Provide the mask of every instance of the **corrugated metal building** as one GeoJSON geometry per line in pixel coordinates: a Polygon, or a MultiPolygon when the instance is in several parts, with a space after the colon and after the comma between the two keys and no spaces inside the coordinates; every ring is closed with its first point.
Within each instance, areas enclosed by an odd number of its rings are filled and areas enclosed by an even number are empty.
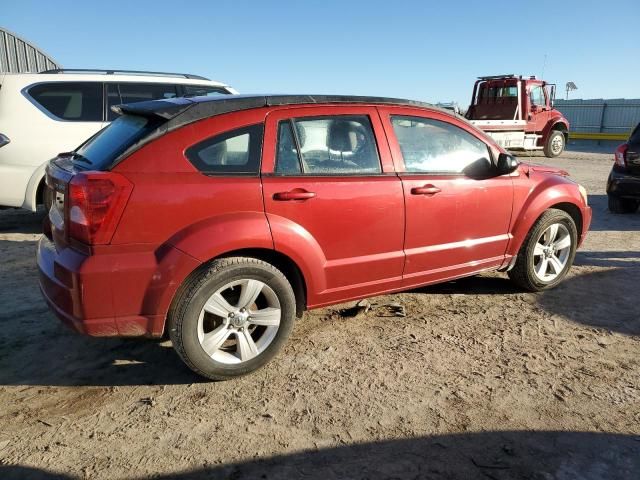
{"type": "Polygon", "coordinates": [[[0,27],[0,73],[9,73],[38,72],[51,69],[61,68],[59,64],[34,45],[24,40],[7,30],[0,27]]]}
{"type": "Polygon", "coordinates": [[[640,123],[640,99],[573,99],[571,100],[556,100],[555,107],[563,113],[570,123],[570,134],[572,138],[581,139],[616,140],[626,140],[631,130],[640,123]]]}

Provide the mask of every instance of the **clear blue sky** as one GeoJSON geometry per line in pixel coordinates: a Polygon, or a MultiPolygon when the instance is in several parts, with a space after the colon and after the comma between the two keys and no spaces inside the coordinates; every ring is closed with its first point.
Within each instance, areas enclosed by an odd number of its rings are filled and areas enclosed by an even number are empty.
{"type": "Polygon", "coordinates": [[[575,82],[579,88],[572,98],[640,98],[640,0],[578,1],[423,1],[248,1],[112,0],[103,2],[58,0],[52,1],[0,0],[0,25],[39,46],[65,67],[142,69],[191,72],[229,83],[244,93],[336,93],[395,96],[430,101],[457,101],[466,106],[476,75],[514,73],[543,75],[546,80],[558,83],[561,92],[567,80],[575,82]]]}

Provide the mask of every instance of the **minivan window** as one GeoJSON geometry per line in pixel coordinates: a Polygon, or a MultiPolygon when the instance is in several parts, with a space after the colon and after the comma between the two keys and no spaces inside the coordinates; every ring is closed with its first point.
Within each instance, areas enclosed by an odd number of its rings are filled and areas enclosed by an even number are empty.
{"type": "Polygon", "coordinates": [[[205,140],[187,149],[185,153],[187,158],[197,169],[206,174],[249,175],[259,174],[262,143],[263,129],[262,123],[230,131],[205,140]]]}
{"type": "Polygon", "coordinates": [[[204,85],[181,85],[184,90],[183,96],[215,96],[226,95],[231,94],[227,90],[221,87],[216,87],[204,85]]]}
{"type": "Polygon", "coordinates": [[[29,96],[49,115],[61,120],[74,121],[97,122],[102,121],[102,84],[98,82],[53,82],[34,85],[28,91],[29,96]]]}
{"type": "Polygon", "coordinates": [[[110,121],[118,117],[116,113],[111,111],[111,106],[120,104],[131,103],[153,100],[173,98],[177,97],[177,90],[176,85],[172,84],[148,83],[126,83],[107,83],[107,120],[110,121]]]}
{"type": "Polygon", "coordinates": [[[115,159],[128,148],[143,137],[158,124],[145,117],[130,115],[123,115],[117,119],[81,146],[75,151],[74,160],[80,168],[90,168],[96,170],[107,170],[115,159]]]}

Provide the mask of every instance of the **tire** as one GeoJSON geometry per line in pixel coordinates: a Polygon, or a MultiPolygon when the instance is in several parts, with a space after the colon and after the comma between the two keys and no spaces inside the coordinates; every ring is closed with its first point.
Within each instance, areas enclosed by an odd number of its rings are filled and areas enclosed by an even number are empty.
{"type": "Polygon", "coordinates": [[[564,135],[561,131],[557,130],[553,130],[548,137],[543,149],[545,156],[549,158],[553,158],[558,156],[564,151],[565,145],[565,139],[564,135]]]}
{"type": "Polygon", "coordinates": [[[187,366],[199,375],[214,380],[226,380],[250,373],[263,366],[273,358],[285,343],[293,327],[296,311],[296,302],[293,290],[287,278],[273,266],[256,258],[230,257],[213,261],[188,279],[175,300],[170,311],[168,320],[169,336],[177,353],[187,366]],[[278,324],[274,323],[279,314],[278,324]]]}
{"type": "Polygon", "coordinates": [[[555,209],[549,209],[543,213],[530,230],[521,247],[514,268],[507,273],[511,280],[519,286],[527,290],[536,292],[552,288],[561,282],[568,272],[574,261],[578,237],[575,223],[569,214],[564,211],[555,209]],[[551,227],[555,225],[556,238],[547,245],[547,240],[553,231],[551,227]],[[571,243],[566,247],[561,249],[551,248],[555,246],[561,247],[565,244],[565,234],[571,243]],[[547,263],[541,263],[546,259],[547,263]]]}
{"type": "Polygon", "coordinates": [[[608,195],[608,208],[612,213],[619,214],[623,214],[634,213],[638,209],[639,203],[637,200],[621,198],[612,195],[608,195]]]}

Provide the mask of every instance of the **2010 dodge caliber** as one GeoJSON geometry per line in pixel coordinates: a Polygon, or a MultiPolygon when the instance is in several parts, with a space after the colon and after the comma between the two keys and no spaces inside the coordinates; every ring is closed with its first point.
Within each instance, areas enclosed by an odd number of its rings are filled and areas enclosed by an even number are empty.
{"type": "Polygon", "coordinates": [[[75,151],[58,155],[48,166],[46,181],[52,203],[37,253],[42,293],[57,315],[75,330],[93,336],[161,336],[167,331],[179,356],[196,372],[211,379],[226,379],[251,372],[271,360],[289,336],[296,317],[308,309],[472,275],[487,270],[508,271],[512,281],[533,292],[555,286],[565,277],[592,219],[586,191],[561,171],[520,163],[463,118],[422,103],[384,98],[334,96],[236,96],[161,100],[114,107],[123,115],[75,151]]]}

